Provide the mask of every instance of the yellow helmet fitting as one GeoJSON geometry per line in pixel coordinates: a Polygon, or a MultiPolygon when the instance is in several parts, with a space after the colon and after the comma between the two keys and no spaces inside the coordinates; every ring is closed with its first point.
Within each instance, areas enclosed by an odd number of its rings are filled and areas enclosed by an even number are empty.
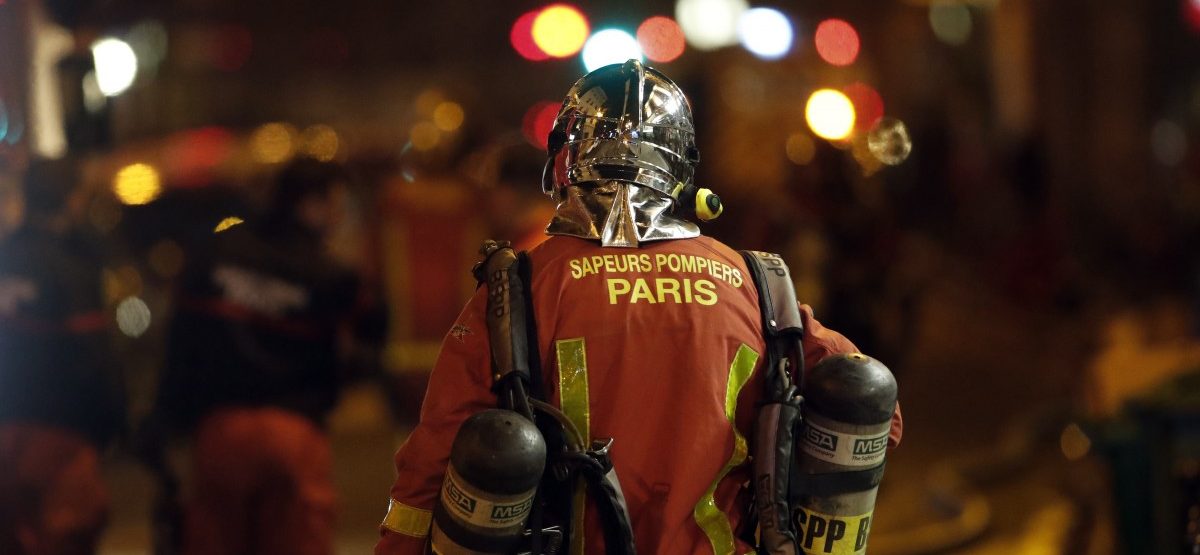
{"type": "Polygon", "coordinates": [[[723,204],[719,196],[706,188],[698,188],[695,197],[695,215],[702,221],[708,222],[715,219],[720,216],[723,211],[723,204]]]}

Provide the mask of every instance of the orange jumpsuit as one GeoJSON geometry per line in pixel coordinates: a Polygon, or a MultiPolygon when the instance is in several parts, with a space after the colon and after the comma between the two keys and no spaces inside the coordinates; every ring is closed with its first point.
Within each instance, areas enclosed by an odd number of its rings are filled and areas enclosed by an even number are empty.
{"type": "MultiPolygon", "coordinates": [[[[582,239],[557,235],[530,251],[534,311],[538,329],[538,344],[549,401],[562,408],[591,438],[615,438],[610,453],[626,498],[638,552],[650,554],[748,553],[753,549],[738,539],[750,493],[743,488],[752,476],[746,453],[756,406],[762,395],[761,368],[765,346],[756,290],[740,254],[710,237],[648,243],[637,249],[606,248],[582,239]]],[[[480,287],[445,338],[424,403],[420,422],[396,455],[397,477],[376,555],[423,552],[453,437],[462,421],[476,412],[495,407],[485,320],[486,289],[480,287]]],[[[830,354],[857,351],[845,337],[818,324],[808,306],[801,306],[807,330],[803,345],[809,367],[830,354]]],[[[591,508],[585,510],[583,539],[588,553],[603,553],[599,522],[591,508]]],[[[893,419],[892,443],[899,442],[901,423],[898,410],[893,419]]]]}

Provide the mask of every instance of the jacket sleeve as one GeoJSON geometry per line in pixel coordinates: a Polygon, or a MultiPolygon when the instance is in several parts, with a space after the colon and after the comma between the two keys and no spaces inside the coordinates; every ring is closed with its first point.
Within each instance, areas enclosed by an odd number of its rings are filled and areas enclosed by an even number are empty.
{"type": "Polygon", "coordinates": [[[441,487],[453,440],[462,422],[473,414],[496,406],[497,402],[491,388],[489,344],[484,316],[486,305],[486,288],[481,287],[472,298],[444,339],[432,373],[423,403],[419,422],[395,456],[397,479],[391,490],[388,511],[380,527],[381,538],[375,549],[375,555],[425,554],[432,520],[432,511],[441,487]]]}
{"type": "MultiPolygon", "coordinates": [[[[844,336],[835,331],[824,327],[820,322],[815,319],[812,308],[808,305],[801,304],[800,308],[802,320],[805,328],[805,335],[803,342],[806,369],[810,369],[824,358],[836,354],[860,352],[856,346],[844,336]]],[[[891,428],[889,435],[889,449],[898,446],[901,440],[903,429],[903,419],[898,401],[892,417],[891,428]]]]}

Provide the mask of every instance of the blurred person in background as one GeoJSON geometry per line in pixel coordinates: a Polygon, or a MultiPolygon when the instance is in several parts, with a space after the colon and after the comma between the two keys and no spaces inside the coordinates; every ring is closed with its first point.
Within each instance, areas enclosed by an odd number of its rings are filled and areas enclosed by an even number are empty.
{"type": "Polygon", "coordinates": [[[347,175],[336,165],[303,158],[285,167],[277,178],[271,204],[262,218],[220,230],[207,250],[190,253],[177,294],[177,310],[169,334],[166,368],[160,387],[154,421],[191,437],[193,461],[191,497],[185,505],[182,554],[331,554],[336,516],[330,441],[323,426],[353,365],[356,344],[376,330],[354,329],[360,286],[356,274],[332,258],[328,241],[346,213],[347,175]]]}
{"type": "Polygon", "coordinates": [[[124,397],[108,334],[109,317],[104,310],[100,263],[72,225],[84,205],[77,164],[69,159],[35,161],[28,170],[23,190],[24,222],[0,244],[0,524],[0,553],[25,555],[92,554],[108,517],[110,497],[99,470],[102,451],[124,430],[124,397]]]}
{"type": "MultiPolygon", "coordinates": [[[[757,293],[742,255],[718,241],[702,235],[692,218],[711,219],[721,206],[706,202],[702,217],[688,211],[686,198],[697,160],[690,107],[680,88],[660,73],[633,60],[590,72],[572,87],[554,125],[542,188],[559,204],[546,231],[550,237],[528,252],[528,288],[537,335],[528,366],[543,373],[528,384],[535,397],[562,409],[586,441],[612,437],[611,450],[603,449],[619,479],[634,543],[640,553],[743,553],[753,551],[744,539],[758,524],[748,515],[750,468],[736,438],[748,438],[757,403],[763,397],[762,368],[766,347],[757,293]]],[[[445,337],[418,424],[395,458],[398,473],[375,553],[379,555],[416,554],[452,548],[446,538],[479,543],[470,549],[487,551],[487,513],[466,524],[455,521],[438,497],[443,488],[453,498],[462,459],[448,472],[452,441],[467,418],[499,405],[491,346],[487,319],[489,287],[480,287],[445,337]]],[[[607,545],[601,506],[589,484],[586,504],[574,506],[566,553],[622,553],[623,546],[607,545]]],[[[858,352],[853,344],[837,332],[824,328],[803,304],[804,357],[810,366],[832,354],[858,352]]],[[[547,502],[544,522],[561,522],[573,483],[537,493],[547,502]]],[[[899,408],[891,421],[889,445],[900,441],[899,408]]],[[[475,499],[454,500],[475,510],[475,499]]]]}

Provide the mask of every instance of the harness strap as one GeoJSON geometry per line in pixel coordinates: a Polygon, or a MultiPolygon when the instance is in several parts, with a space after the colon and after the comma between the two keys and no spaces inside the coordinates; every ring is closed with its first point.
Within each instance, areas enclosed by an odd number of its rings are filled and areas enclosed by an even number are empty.
{"type": "Polygon", "coordinates": [[[499,242],[487,240],[481,248],[483,260],[475,265],[472,272],[480,283],[486,283],[488,289],[486,323],[489,333],[494,389],[499,390],[501,385],[509,382],[511,375],[515,375],[525,386],[530,383],[529,361],[530,357],[527,323],[529,319],[527,312],[526,291],[521,279],[520,260],[508,242],[499,242]]]}
{"type": "Polygon", "coordinates": [[[799,386],[803,378],[804,366],[802,342],[804,330],[788,268],[779,255],[756,251],[741,251],[757,289],[767,349],[765,365],[763,405],[758,412],[754,452],[754,486],[760,533],[760,553],[775,555],[793,555],[801,553],[791,519],[789,499],[792,483],[795,433],[801,420],[799,386]]]}
{"type": "Polygon", "coordinates": [[[488,287],[486,319],[490,341],[493,387],[499,398],[500,406],[523,414],[536,424],[546,440],[550,460],[535,498],[530,519],[530,552],[538,555],[557,551],[557,544],[570,545],[572,515],[571,496],[576,477],[582,478],[596,505],[604,530],[606,550],[609,555],[632,555],[636,552],[626,503],[608,453],[611,440],[590,445],[571,445],[564,433],[561,412],[546,404],[537,341],[537,333],[531,296],[526,293],[532,275],[527,253],[516,253],[509,243],[487,240],[480,251],[483,258],[472,270],[478,282],[488,287]],[[563,532],[543,546],[546,523],[563,532]],[[535,408],[551,418],[535,418],[535,408]]]}
{"type": "Polygon", "coordinates": [[[817,497],[830,497],[847,493],[865,491],[878,487],[882,480],[885,464],[882,463],[874,467],[856,471],[813,474],[799,474],[793,482],[793,488],[797,496],[801,493],[817,497]]]}

